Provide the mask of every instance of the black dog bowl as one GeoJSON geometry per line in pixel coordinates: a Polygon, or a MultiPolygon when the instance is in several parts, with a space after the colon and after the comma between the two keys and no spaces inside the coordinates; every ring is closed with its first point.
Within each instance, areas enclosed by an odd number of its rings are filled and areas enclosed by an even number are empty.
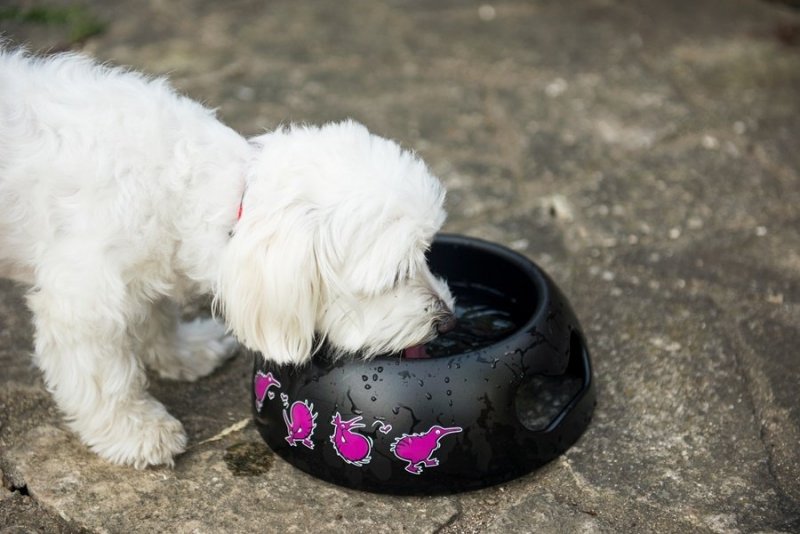
{"type": "Polygon", "coordinates": [[[293,465],[314,476],[347,487],[386,493],[451,493],[495,484],[523,475],[561,454],[578,439],[589,423],[595,403],[589,354],[578,322],[566,299],[546,274],[528,259],[503,247],[473,238],[439,235],[427,256],[432,270],[447,280],[458,301],[468,302],[458,310],[461,328],[428,345],[429,359],[410,359],[391,354],[368,361],[328,361],[324,349],[308,365],[279,367],[254,354],[253,402],[257,428],[272,450],[293,465]]]}

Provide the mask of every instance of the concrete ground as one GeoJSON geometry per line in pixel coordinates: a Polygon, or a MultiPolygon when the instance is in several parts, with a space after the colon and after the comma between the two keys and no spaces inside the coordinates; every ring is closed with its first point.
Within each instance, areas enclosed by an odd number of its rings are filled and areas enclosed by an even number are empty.
{"type": "Polygon", "coordinates": [[[511,246],[539,262],[563,286],[586,330],[595,363],[599,402],[594,421],[577,445],[556,461],[515,482],[468,494],[430,498],[397,498],[343,490],[306,476],[271,454],[247,420],[250,362],[241,357],[195,385],[152,380],[155,395],[185,423],[192,444],[173,469],[134,470],[111,466],[93,456],[65,428],[30,359],[31,329],[21,287],[0,284],[0,452],[0,532],[392,532],[800,532],[800,209],[800,12],[782,4],[751,0],[513,1],[484,4],[464,1],[318,2],[90,0],[49,24],[0,15],[0,29],[11,39],[37,49],[81,49],[102,59],[168,75],[182,91],[218,109],[222,119],[247,135],[290,121],[321,122],[350,116],[418,151],[449,187],[447,230],[487,238],[511,246]],[[91,21],[100,20],[103,32],[95,35],[91,21]]]}

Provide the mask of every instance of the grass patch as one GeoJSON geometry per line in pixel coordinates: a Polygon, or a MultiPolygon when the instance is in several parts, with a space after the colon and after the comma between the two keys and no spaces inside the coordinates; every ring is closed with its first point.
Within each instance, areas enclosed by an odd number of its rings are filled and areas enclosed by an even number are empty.
{"type": "Polygon", "coordinates": [[[71,43],[80,43],[91,37],[102,33],[105,29],[105,24],[84,6],[77,5],[64,7],[46,6],[38,6],[20,7],[16,6],[0,7],[0,21],[13,21],[15,22],[66,27],[68,38],[71,43]]]}

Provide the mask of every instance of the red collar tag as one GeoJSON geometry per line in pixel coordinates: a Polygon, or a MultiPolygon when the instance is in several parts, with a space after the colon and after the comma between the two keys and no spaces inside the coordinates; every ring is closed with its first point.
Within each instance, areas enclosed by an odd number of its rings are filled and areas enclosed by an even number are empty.
{"type": "Polygon", "coordinates": [[[245,184],[245,187],[242,193],[239,206],[238,208],[237,217],[237,222],[241,219],[243,211],[243,204],[246,191],[247,188],[245,184]]]}
{"type": "MultiPolygon", "coordinates": [[[[243,191],[242,196],[238,207],[237,216],[237,223],[240,221],[242,216],[243,210],[244,193],[243,191]]],[[[228,233],[229,237],[233,237],[234,233],[234,229],[232,228],[231,228],[228,233]]]]}

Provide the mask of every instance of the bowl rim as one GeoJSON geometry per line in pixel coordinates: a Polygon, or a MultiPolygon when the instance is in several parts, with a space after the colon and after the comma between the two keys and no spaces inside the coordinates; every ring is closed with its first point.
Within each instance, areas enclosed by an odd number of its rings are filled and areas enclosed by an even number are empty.
{"type": "MultiPolygon", "coordinates": [[[[464,246],[497,256],[518,268],[534,285],[537,299],[532,303],[534,307],[526,321],[519,324],[507,335],[491,343],[470,349],[466,351],[458,352],[444,356],[435,356],[431,358],[425,358],[413,359],[413,361],[423,361],[442,358],[456,358],[470,356],[480,352],[492,351],[512,343],[515,338],[523,336],[538,324],[546,308],[545,303],[550,299],[550,289],[544,271],[533,261],[527,257],[505,246],[479,238],[451,233],[436,233],[431,248],[438,242],[449,245],[464,246]]],[[[447,281],[446,277],[437,273],[433,273],[447,281]]],[[[392,353],[378,357],[394,356],[392,353]]],[[[488,284],[482,284],[489,288],[494,289],[488,284]]]]}

